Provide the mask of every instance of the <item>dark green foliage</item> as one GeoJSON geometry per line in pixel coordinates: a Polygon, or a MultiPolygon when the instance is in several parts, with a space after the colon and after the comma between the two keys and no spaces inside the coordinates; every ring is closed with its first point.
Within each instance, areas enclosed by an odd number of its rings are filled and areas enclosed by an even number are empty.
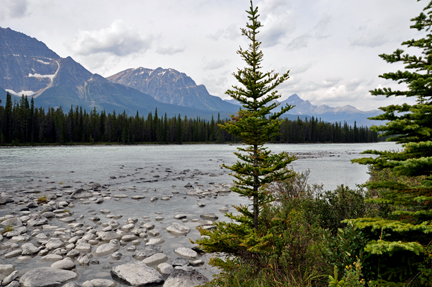
{"type": "MultiPolygon", "coordinates": [[[[218,125],[226,122],[218,116],[217,120],[209,121],[176,117],[172,118],[165,117],[154,117],[150,112],[147,118],[140,117],[138,113],[133,117],[129,117],[125,113],[119,114],[93,110],[89,113],[84,113],[82,107],[71,107],[67,113],[63,112],[62,108],[44,110],[43,108],[35,108],[33,97],[29,106],[27,98],[22,98],[18,101],[12,101],[10,94],[5,103],[6,107],[0,105],[0,144],[11,144],[12,140],[21,144],[64,143],[89,143],[91,135],[95,142],[128,143],[170,143],[193,142],[214,142],[218,143],[233,142],[240,142],[240,138],[230,134],[218,125]]],[[[340,140],[333,141],[332,133],[342,133],[341,124],[324,123],[316,118],[315,120],[297,121],[283,120],[280,130],[282,134],[273,138],[271,142],[288,143],[296,143],[300,138],[308,142],[345,142],[340,140]],[[312,133],[310,127],[315,122],[317,127],[314,131],[317,135],[312,138],[308,136],[312,133]],[[298,129],[299,124],[305,128],[298,129]],[[306,133],[300,137],[299,132],[306,133]],[[288,129],[289,133],[284,132],[288,129]]],[[[361,127],[365,137],[360,137],[359,141],[376,141],[376,133],[372,132],[367,128],[361,127]]],[[[354,130],[350,126],[347,130],[349,140],[354,130]]]]}
{"type": "Polygon", "coordinates": [[[395,96],[405,96],[416,100],[415,104],[391,105],[381,108],[385,113],[372,119],[389,121],[384,125],[372,128],[393,140],[402,144],[403,150],[393,151],[367,151],[365,152],[379,156],[374,158],[364,158],[353,161],[363,164],[370,164],[373,173],[383,173],[367,183],[371,194],[368,201],[377,206],[371,217],[359,218],[352,221],[356,228],[363,230],[369,240],[364,250],[371,255],[364,263],[375,267],[377,275],[369,279],[374,279],[382,285],[405,286],[409,281],[411,286],[421,286],[420,281],[424,279],[421,269],[429,260],[429,247],[432,241],[432,92],[430,68],[432,61],[432,37],[431,33],[432,17],[432,0],[419,16],[411,20],[415,23],[410,28],[425,32],[425,36],[420,39],[403,42],[402,45],[420,50],[421,56],[407,54],[399,49],[390,55],[384,54],[379,56],[389,63],[399,62],[405,64],[405,70],[386,73],[379,77],[407,84],[407,90],[393,90],[389,88],[376,89],[370,92],[374,95],[395,96]]]}

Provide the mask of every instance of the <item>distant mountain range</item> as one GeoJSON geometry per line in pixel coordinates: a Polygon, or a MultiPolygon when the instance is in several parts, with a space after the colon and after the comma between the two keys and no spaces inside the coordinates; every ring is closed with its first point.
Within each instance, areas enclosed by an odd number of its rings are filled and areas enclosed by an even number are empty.
{"type": "MultiPolygon", "coordinates": [[[[369,126],[373,124],[382,124],[382,122],[369,120],[366,118],[376,116],[382,112],[378,110],[364,111],[359,110],[352,106],[348,105],[340,107],[332,107],[325,105],[316,106],[311,104],[308,100],[302,100],[297,94],[293,94],[286,100],[279,102],[280,105],[274,111],[280,111],[281,107],[287,105],[294,105],[295,107],[283,115],[291,119],[295,116],[299,116],[301,118],[310,118],[313,116],[324,121],[333,122],[343,122],[345,121],[352,125],[355,121],[358,126],[369,126]]],[[[227,102],[241,106],[239,102],[233,99],[228,99],[227,102]]]]}
{"type": "MultiPolygon", "coordinates": [[[[175,70],[158,68],[154,70],[145,68],[128,69],[106,78],[90,72],[70,57],[62,58],[47,47],[44,43],[19,32],[14,31],[9,28],[0,28],[0,99],[4,105],[6,95],[6,91],[15,96],[20,97],[24,95],[34,97],[36,106],[47,107],[62,107],[67,110],[72,106],[81,106],[88,110],[96,109],[101,110],[121,112],[125,111],[130,115],[135,115],[137,111],[144,116],[158,108],[158,114],[166,113],[171,117],[179,114],[191,117],[200,117],[204,119],[209,119],[219,113],[223,119],[234,113],[239,109],[239,104],[234,100],[225,101],[209,93],[204,85],[197,85],[194,80],[185,74],[175,70]]],[[[351,124],[356,121],[358,125],[372,125],[366,118],[377,114],[381,111],[361,111],[351,106],[338,107],[334,108],[326,105],[316,106],[294,94],[280,104],[293,104],[297,106],[286,115],[290,119],[315,116],[325,121],[346,121],[351,124]]]]}

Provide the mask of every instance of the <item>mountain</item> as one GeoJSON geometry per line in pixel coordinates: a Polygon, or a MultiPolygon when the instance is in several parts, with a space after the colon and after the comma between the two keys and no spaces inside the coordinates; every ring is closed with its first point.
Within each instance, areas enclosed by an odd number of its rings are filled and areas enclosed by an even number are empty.
{"type": "MultiPolygon", "coordinates": [[[[212,114],[207,111],[197,109],[158,102],[152,97],[135,89],[111,82],[99,75],[90,72],[70,57],[64,58],[60,57],[43,43],[22,33],[8,29],[0,28],[0,88],[1,88],[18,97],[22,95],[33,96],[36,106],[47,107],[62,107],[68,109],[71,105],[80,106],[88,110],[95,108],[101,110],[123,112],[124,110],[130,115],[135,115],[137,111],[142,115],[153,112],[157,107],[159,114],[167,113],[170,117],[178,114],[194,117],[210,118],[212,114]]],[[[226,117],[229,113],[221,112],[221,116],[226,117]]],[[[0,99],[6,99],[4,91],[0,99]]]]}
{"type": "Polygon", "coordinates": [[[297,115],[303,115],[312,116],[320,118],[324,121],[333,122],[342,122],[346,121],[347,123],[352,125],[355,121],[358,126],[370,126],[374,124],[382,124],[382,121],[371,121],[366,118],[371,117],[378,115],[382,112],[379,110],[362,111],[357,109],[353,106],[347,105],[340,107],[331,107],[327,105],[323,105],[317,106],[313,105],[307,100],[302,100],[297,94],[293,94],[287,99],[281,102],[281,106],[288,104],[291,105],[295,105],[295,107],[286,114],[297,115]]]}
{"type": "Polygon", "coordinates": [[[150,95],[158,101],[165,103],[194,108],[202,110],[215,111],[225,111],[233,113],[238,110],[238,106],[226,102],[218,97],[210,95],[204,85],[198,85],[187,75],[173,69],[166,69],[158,68],[154,70],[140,67],[136,69],[128,69],[106,78],[112,82],[120,84],[133,88],[150,95]]]}
{"type": "MultiPolygon", "coordinates": [[[[383,122],[369,120],[366,118],[376,116],[382,112],[379,110],[363,111],[359,110],[352,106],[348,105],[340,107],[332,107],[325,105],[316,106],[311,104],[308,100],[302,100],[297,94],[293,94],[287,99],[281,102],[279,107],[276,108],[275,111],[280,111],[281,107],[287,104],[296,106],[282,116],[291,120],[300,117],[300,119],[310,118],[313,116],[327,122],[342,122],[346,121],[348,124],[353,125],[355,121],[358,126],[364,126],[379,125],[383,122]]],[[[239,102],[233,99],[226,99],[225,101],[235,105],[242,106],[239,102]]]]}

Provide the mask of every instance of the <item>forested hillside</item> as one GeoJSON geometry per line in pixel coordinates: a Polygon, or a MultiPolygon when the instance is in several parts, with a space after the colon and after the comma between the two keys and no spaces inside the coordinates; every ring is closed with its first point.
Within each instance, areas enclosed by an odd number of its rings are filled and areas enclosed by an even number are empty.
{"type": "MultiPolygon", "coordinates": [[[[0,144],[4,145],[31,144],[57,144],[105,142],[126,144],[131,143],[170,143],[197,142],[213,142],[217,143],[232,142],[238,142],[242,140],[230,134],[220,128],[219,124],[224,123],[225,119],[218,118],[208,121],[198,118],[193,119],[180,116],[168,118],[166,114],[160,116],[157,111],[145,115],[128,116],[125,112],[117,114],[116,112],[110,113],[94,111],[88,112],[81,107],[71,107],[67,112],[61,108],[53,109],[35,108],[33,99],[29,100],[23,96],[20,101],[12,102],[12,97],[8,94],[6,103],[0,103],[0,144]]],[[[305,143],[328,142],[341,143],[364,142],[377,142],[377,133],[370,130],[366,127],[349,126],[345,123],[329,123],[313,117],[309,120],[284,120],[280,129],[280,136],[273,138],[272,142],[279,143],[305,143]]]]}

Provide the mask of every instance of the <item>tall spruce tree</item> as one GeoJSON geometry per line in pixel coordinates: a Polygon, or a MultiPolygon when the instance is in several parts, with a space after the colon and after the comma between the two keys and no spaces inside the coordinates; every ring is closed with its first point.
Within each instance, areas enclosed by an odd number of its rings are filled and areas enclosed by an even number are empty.
{"type": "MultiPolygon", "coordinates": [[[[232,191],[252,199],[252,211],[247,205],[235,206],[238,214],[226,214],[233,222],[216,222],[216,229],[209,231],[201,230],[202,234],[210,236],[198,242],[206,252],[223,252],[230,255],[252,258],[256,258],[256,255],[269,251],[269,241],[273,236],[269,230],[260,226],[260,209],[266,204],[273,200],[272,195],[265,189],[266,185],[289,178],[294,174],[285,167],[296,158],[285,153],[273,154],[263,145],[279,133],[281,121],[278,117],[293,107],[288,105],[281,108],[281,112],[271,113],[278,105],[274,100],[281,98],[275,88],[289,78],[289,71],[280,76],[273,72],[261,72],[261,66],[263,56],[257,36],[261,24],[258,20],[258,8],[254,7],[252,2],[250,8],[247,12],[249,21],[244,29],[240,29],[243,35],[251,41],[247,50],[239,49],[238,53],[247,65],[233,74],[241,86],[234,86],[225,93],[242,104],[242,108],[227,122],[221,127],[233,135],[242,138],[247,147],[242,147],[234,154],[240,159],[231,166],[224,165],[224,167],[230,169],[235,179],[232,191]]],[[[212,263],[227,270],[235,262],[229,257],[224,260],[213,258],[212,263]]]]}
{"type": "Polygon", "coordinates": [[[393,80],[407,85],[405,90],[394,90],[390,88],[379,88],[371,91],[372,95],[389,97],[393,96],[413,98],[417,101],[413,104],[391,105],[379,108],[385,113],[370,119],[389,121],[384,125],[373,127],[375,131],[382,132],[382,136],[388,136],[390,140],[402,144],[403,149],[398,151],[381,151],[369,150],[364,153],[377,155],[377,158],[365,158],[354,160],[354,162],[370,165],[373,171],[377,171],[382,175],[387,172],[392,177],[371,181],[367,187],[377,193],[370,201],[378,205],[381,211],[380,217],[352,219],[356,227],[363,230],[370,239],[364,250],[370,255],[365,264],[376,272],[369,279],[379,280],[382,286],[407,286],[408,281],[413,286],[422,286],[428,280],[427,273],[431,276],[431,263],[427,260],[432,256],[430,248],[432,241],[432,87],[432,36],[431,32],[432,20],[432,1],[430,1],[418,17],[411,19],[415,23],[410,28],[425,32],[424,38],[410,40],[402,43],[405,47],[416,48],[421,52],[421,56],[410,55],[399,49],[391,54],[383,54],[379,56],[389,63],[403,63],[406,68],[402,71],[384,73],[381,78],[393,80]],[[429,267],[425,267],[428,261],[429,267]]]}

